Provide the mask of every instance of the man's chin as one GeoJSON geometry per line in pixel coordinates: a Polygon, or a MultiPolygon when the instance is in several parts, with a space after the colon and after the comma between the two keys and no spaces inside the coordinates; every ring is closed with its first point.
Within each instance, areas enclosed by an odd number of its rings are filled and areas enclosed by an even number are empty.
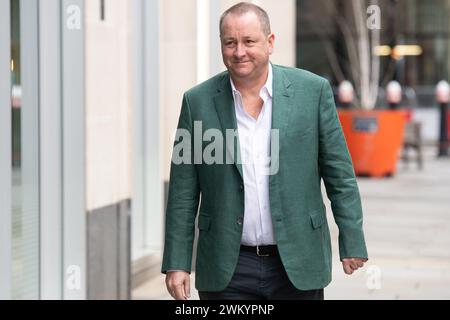
{"type": "Polygon", "coordinates": [[[231,71],[232,76],[239,78],[244,78],[248,77],[251,73],[251,70],[245,69],[239,69],[233,68],[231,71]]]}

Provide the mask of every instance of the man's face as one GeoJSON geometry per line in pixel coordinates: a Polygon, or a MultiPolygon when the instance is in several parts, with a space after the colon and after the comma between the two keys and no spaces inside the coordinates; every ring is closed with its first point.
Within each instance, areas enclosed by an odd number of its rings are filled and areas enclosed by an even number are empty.
{"type": "Polygon", "coordinates": [[[269,56],[273,53],[274,35],[266,36],[263,31],[260,23],[257,17],[252,11],[241,16],[230,14],[223,20],[222,29],[221,42],[223,61],[233,78],[244,80],[249,80],[257,78],[265,72],[269,61],[269,56]]]}

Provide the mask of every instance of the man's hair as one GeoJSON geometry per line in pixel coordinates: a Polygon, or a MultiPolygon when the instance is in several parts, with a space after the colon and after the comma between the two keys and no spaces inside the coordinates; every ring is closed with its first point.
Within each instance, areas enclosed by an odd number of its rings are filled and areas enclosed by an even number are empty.
{"type": "Polygon", "coordinates": [[[268,15],[266,11],[260,7],[254,4],[246,2],[241,2],[231,7],[223,13],[221,17],[219,26],[220,30],[220,34],[222,37],[222,32],[223,22],[226,17],[231,14],[234,15],[241,16],[247,13],[251,12],[255,13],[257,17],[260,22],[263,33],[267,36],[271,34],[270,20],[268,15]]]}

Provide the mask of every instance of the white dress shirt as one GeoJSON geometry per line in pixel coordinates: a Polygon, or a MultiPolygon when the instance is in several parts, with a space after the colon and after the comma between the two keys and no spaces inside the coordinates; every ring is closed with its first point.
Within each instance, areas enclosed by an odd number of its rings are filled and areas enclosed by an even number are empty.
{"type": "Polygon", "coordinates": [[[257,119],[255,119],[247,113],[244,109],[242,96],[230,78],[234,101],[237,123],[243,172],[245,205],[244,214],[243,233],[241,243],[250,246],[276,244],[274,235],[269,202],[269,181],[268,168],[270,165],[270,144],[272,121],[272,85],[273,77],[271,64],[269,62],[269,73],[266,83],[260,91],[260,96],[264,103],[261,111],[257,119]]]}

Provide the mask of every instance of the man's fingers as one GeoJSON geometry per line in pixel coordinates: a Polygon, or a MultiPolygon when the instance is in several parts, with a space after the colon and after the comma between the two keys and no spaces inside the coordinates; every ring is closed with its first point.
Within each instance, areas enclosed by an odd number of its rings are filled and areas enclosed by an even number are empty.
{"type": "Polygon", "coordinates": [[[178,300],[186,300],[186,298],[184,296],[183,284],[182,286],[181,284],[176,286],[174,292],[175,290],[175,299],[178,300]]]}
{"type": "Polygon", "coordinates": [[[364,266],[364,262],[363,259],[355,258],[348,258],[342,260],[343,267],[346,274],[353,274],[353,272],[364,266]]]}
{"type": "Polygon", "coordinates": [[[168,291],[172,297],[176,300],[186,300],[187,298],[185,295],[184,291],[184,287],[183,284],[180,284],[176,285],[172,284],[167,287],[168,291]]]}
{"type": "Polygon", "coordinates": [[[172,284],[167,284],[167,290],[172,297],[172,298],[176,299],[175,286],[172,284]]]}
{"type": "Polygon", "coordinates": [[[186,277],[184,284],[184,295],[186,299],[190,298],[190,278],[188,277],[186,277]]]}
{"type": "Polygon", "coordinates": [[[349,263],[345,262],[343,262],[343,268],[345,273],[349,275],[351,275],[353,273],[353,269],[351,267],[349,263]]]}
{"type": "Polygon", "coordinates": [[[168,277],[166,277],[166,288],[170,295],[174,298],[173,294],[173,290],[170,283],[169,284],[168,277]]]}
{"type": "Polygon", "coordinates": [[[362,259],[351,259],[353,268],[358,269],[358,268],[362,268],[364,265],[364,263],[362,259]]]}

